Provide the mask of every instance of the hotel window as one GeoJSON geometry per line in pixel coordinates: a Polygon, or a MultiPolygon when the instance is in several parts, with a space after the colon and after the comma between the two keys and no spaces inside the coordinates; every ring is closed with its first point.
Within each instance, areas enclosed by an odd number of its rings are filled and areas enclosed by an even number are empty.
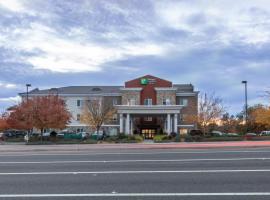
{"type": "Polygon", "coordinates": [[[179,100],[179,105],[187,107],[185,106],[188,106],[188,99],[182,98],[179,100]]]}
{"type": "Polygon", "coordinates": [[[77,100],[77,107],[81,107],[82,101],[83,100],[77,100]]]}
{"type": "Polygon", "coordinates": [[[117,114],[113,114],[112,120],[115,121],[117,121],[118,115],[117,114]]]}
{"type": "Polygon", "coordinates": [[[113,105],[118,105],[118,102],[116,98],[114,98],[113,101],[113,105]]]}
{"type": "Polygon", "coordinates": [[[162,104],[165,105],[171,105],[171,102],[169,98],[163,98],[162,100],[162,104]]]}
{"type": "Polygon", "coordinates": [[[128,99],[128,105],[135,105],[136,104],[136,100],[134,99],[128,99]]]}
{"type": "Polygon", "coordinates": [[[183,122],[186,120],[187,116],[186,114],[180,114],[180,121],[183,122]]]}
{"type": "Polygon", "coordinates": [[[81,115],[79,114],[77,114],[77,119],[75,120],[80,121],[81,115]]]}
{"type": "Polygon", "coordinates": [[[152,105],[152,99],[148,98],[146,99],[144,99],[144,105],[152,105]]]}
{"type": "Polygon", "coordinates": [[[152,117],[144,117],[144,121],[150,121],[148,122],[152,121],[152,117]]]}

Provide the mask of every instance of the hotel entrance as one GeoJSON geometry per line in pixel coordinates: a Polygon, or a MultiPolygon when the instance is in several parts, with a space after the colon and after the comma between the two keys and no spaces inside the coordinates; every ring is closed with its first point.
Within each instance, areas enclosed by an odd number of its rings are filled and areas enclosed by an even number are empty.
{"type": "Polygon", "coordinates": [[[144,139],[153,139],[156,133],[156,129],[141,129],[141,134],[143,135],[144,139]]]}

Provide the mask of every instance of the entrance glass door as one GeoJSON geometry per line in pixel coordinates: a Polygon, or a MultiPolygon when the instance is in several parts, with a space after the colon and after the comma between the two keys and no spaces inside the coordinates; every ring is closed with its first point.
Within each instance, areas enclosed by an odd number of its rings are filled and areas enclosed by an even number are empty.
{"type": "Polygon", "coordinates": [[[156,131],[155,129],[142,129],[141,133],[142,133],[145,139],[153,139],[154,135],[155,135],[156,131]]]}

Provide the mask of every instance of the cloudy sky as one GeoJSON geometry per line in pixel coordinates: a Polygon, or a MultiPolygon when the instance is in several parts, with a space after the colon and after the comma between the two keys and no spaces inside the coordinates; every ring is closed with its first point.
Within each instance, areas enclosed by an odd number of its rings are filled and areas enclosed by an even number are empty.
{"type": "Polygon", "coordinates": [[[178,83],[193,83],[197,90],[204,92],[214,92],[224,99],[225,104],[231,113],[237,113],[242,109],[244,100],[244,92],[241,80],[248,80],[249,103],[253,104],[267,101],[260,96],[266,90],[270,90],[270,0],[247,0],[243,1],[229,0],[103,0],[0,0],[0,111],[18,102],[17,93],[25,91],[25,83],[31,83],[33,88],[37,87],[41,89],[71,85],[122,85],[124,81],[147,74],[151,74],[178,83]]]}

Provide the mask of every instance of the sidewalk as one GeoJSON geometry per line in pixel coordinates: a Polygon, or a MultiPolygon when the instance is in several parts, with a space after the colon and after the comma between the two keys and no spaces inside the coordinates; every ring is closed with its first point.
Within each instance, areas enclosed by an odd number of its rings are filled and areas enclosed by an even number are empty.
{"type": "Polygon", "coordinates": [[[232,142],[205,142],[187,143],[183,142],[177,143],[153,143],[119,144],[76,144],[68,145],[70,144],[64,145],[36,145],[14,144],[0,144],[0,153],[15,152],[20,152],[41,151],[85,151],[99,149],[99,150],[104,149],[104,150],[115,149],[122,149],[120,150],[129,149],[201,149],[224,148],[230,148],[234,147],[241,148],[251,148],[266,147],[270,147],[270,141],[236,141],[232,142]]]}

